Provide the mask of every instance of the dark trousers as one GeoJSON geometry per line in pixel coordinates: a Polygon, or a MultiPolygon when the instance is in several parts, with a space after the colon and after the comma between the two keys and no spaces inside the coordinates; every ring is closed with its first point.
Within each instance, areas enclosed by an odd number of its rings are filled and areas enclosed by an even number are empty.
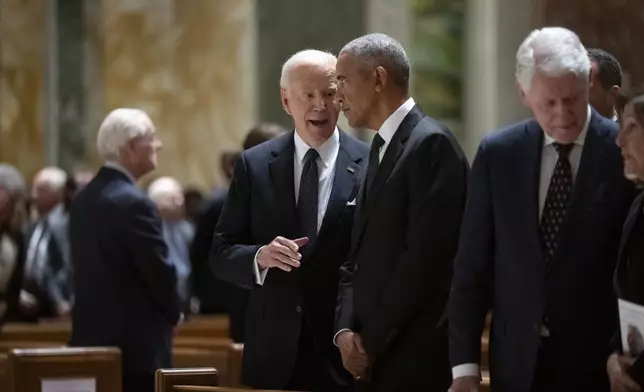
{"type": "Polygon", "coordinates": [[[123,378],[123,392],[155,392],[155,377],[153,373],[149,375],[125,376],[123,378]]]}

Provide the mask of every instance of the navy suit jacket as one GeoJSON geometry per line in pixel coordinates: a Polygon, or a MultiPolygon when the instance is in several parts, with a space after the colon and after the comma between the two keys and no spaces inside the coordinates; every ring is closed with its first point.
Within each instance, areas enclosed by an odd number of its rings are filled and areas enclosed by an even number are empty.
{"type": "Polygon", "coordinates": [[[448,311],[450,324],[450,358],[453,366],[468,363],[480,363],[481,337],[487,310],[492,309],[493,315],[490,343],[490,360],[491,382],[496,391],[529,391],[534,377],[542,321],[547,315],[551,336],[548,341],[558,362],[554,365],[564,379],[572,382],[575,390],[607,390],[606,359],[610,350],[609,342],[617,322],[616,301],[612,289],[612,277],[615,266],[622,225],[635,193],[634,188],[624,177],[622,159],[615,143],[618,128],[613,121],[604,118],[593,111],[574,185],[572,197],[553,264],[548,269],[543,258],[539,224],[538,198],[541,158],[543,146],[543,131],[533,118],[488,136],[482,141],[473,165],[448,311]]]}
{"type": "Polygon", "coordinates": [[[123,372],[124,376],[152,374],[159,368],[172,367],[171,356],[173,327],[180,319],[180,306],[177,290],[175,267],[167,261],[168,250],[161,233],[161,222],[155,206],[125,173],[104,166],[96,176],[78,195],[72,203],[70,214],[70,232],[71,254],[74,271],[73,282],[75,302],[72,314],[72,326],[71,346],[116,346],[122,350],[123,372]]]}
{"type": "Polygon", "coordinates": [[[243,383],[254,388],[281,389],[287,385],[294,369],[301,330],[306,326],[315,343],[317,358],[327,377],[316,383],[329,390],[348,385],[347,374],[343,369],[338,349],[333,345],[335,304],[338,290],[339,270],[348,253],[355,205],[348,205],[357,195],[361,173],[369,150],[367,145],[340,131],[340,146],[335,168],[335,176],[328,206],[316,242],[301,249],[304,257],[300,268],[287,273],[274,267],[270,270],[263,285],[256,285],[253,270],[254,258],[260,247],[269,243],[278,236],[294,239],[302,236],[298,227],[294,189],[294,134],[290,132],[243,152],[237,162],[227,201],[219,221],[212,245],[211,264],[216,277],[252,290],[248,305],[243,363],[243,383]]]}

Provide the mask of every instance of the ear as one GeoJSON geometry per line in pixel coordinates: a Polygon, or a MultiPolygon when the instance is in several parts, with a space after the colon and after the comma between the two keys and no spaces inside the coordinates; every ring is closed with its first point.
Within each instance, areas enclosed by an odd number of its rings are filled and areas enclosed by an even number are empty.
{"type": "Polygon", "coordinates": [[[515,81],[515,85],[517,89],[517,91],[522,102],[525,106],[530,107],[527,96],[526,92],[523,89],[518,81],[515,81]]]}
{"type": "Polygon", "coordinates": [[[387,83],[388,75],[386,70],[381,66],[377,66],[374,70],[375,84],[375,92],[379,92],[383,91],[387,83]]]}
{"type": "Polygon", "coordinates": [[[283,89],[280,90],[281,100],[282,106],[285,112],[289,115],[291,115],[291,112],[289,106],[286,89],[281,88],[283,89]]]}
{"type": "Polygon", "coordinates": [[[609,91],[610,91],[610,95],[613,97],[617,97],[620,93],[621,91],[621,87],[616,85],[615,85],[611,87],[609,91]]]}

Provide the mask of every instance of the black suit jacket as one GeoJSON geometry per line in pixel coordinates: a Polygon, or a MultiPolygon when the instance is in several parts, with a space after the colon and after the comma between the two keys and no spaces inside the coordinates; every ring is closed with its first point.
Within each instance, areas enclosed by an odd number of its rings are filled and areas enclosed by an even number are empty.
{"type": "Polygon", "coordinates": [[[447,353],[447,333],[443,315],[448,296],[452,270],[452,264],[458,245],[458,236],[466,191],[466,179],[469,169],[467,161],[459,145],[449,130],[426,115],[416,105],[405,118],[395,133],[386,151],[371,189],[367,191],[366,203],[363,199],[364,186],[358,199],[358,210],[352,236],[352,249],[349,261],[344,265],[339,297],[336,330],[348,328],[360,334],[366,350],[373,361],[370,390],[391,392],[401,390],[447,391],[451,378],[447,353]]]}
{"type": "MultiPolygon", "coordinates": [[[[644,220],[643,212],[644,202],[644,191],[634,201],[625,223],[621,240],[618,261],[614,281],[617,297],[639,305],[644,305],[644,220]]],[[[644,386],[644,353],[639,355],[636,361],[629,370],[629,374],[640,386],[644,386]]],[[[622,352],[621,333],[618,328],[614,337],[614,349],[622,352]]]]}
{"type": "Polygon", "coordinates": [[[152,374],[159,368],[172,367],[171,357],[173,328],[180,318],[180,307],[174,266],[167,261],[168,250],[161,233],[161,222],[155,206],[139,188],[122,172],[111,168],[103,167],[96,176],[78,195],[72,203],[70,214],[70,236],[72,261],[74,269],[73,284],[75,295],[75,303],[72,314],[72,333],[70,346],[118,346],[122,351],[123,371],[125,376],[152,374]]]}
{"type": "Polygon", "coordinates": [[[340,131],[340,148],[336,163],[334,181],[329,202],[321,228],[313,248],[303,248],[304,257],[301,267],[288,273],[275,268],[270,270],[263,285],[256,285],[253,270],[254,258],[260,247],[271,242],[277,235],[292,239],[300,237],[294,195],[294,136],[291,132],[243,152],[237,163],[227,202],[219,222],[213,243],[211,258],[213,270],[218,278],[252,289],[248,306],[243,365],[243,381],[245,385],[265,389],[283,389],[291,378],[298,349],[298,340],[304,324],[315,341],[318,356],[329,375],[339,386],[347,383],[338,350],[332,343],[335,304],[339,278],[339,270],[349,250],[351,229],[355,206],[346,204],[355,198],[358,190],[359,177],[369,149],[366,145],[340,131]]]}
{"type": "Polygon", "coordinates": [[[536,368],[541,325],[546,316],[551,336],[547,341],[557,362],[552,365],[562,386],[566,383],[570,390],[604,391],[608,388],[605,364],[609,351],[609,342],[616,324],[616,303],[612,288],[612,279],[622,224],[634,195],[634,187],[624,178],[622,160],[615,142],[617,128],[614,122],[603,118],[593,110],[571,198],[554,262],[548,269],[544,260],[540,238],[538,199],[541,157],[543,148],[543,131],[533,118],[488,136],[482,142],[473,165],[459,252],[457,258],[449,309],[450,333],[450,355],[453,366],[468,363],[480,363],[481,338],[486,312],[491,308],[493,315],[490,342],[490,361],[491,381],[495,391],[530,391],[536,368]]]}

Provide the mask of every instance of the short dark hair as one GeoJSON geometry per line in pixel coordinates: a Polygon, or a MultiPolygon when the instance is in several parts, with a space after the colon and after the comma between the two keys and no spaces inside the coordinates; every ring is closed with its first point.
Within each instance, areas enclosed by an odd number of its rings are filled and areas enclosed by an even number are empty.
{"type": "Polygon", "coordinates": [[[622,69],[620,64],[614,56],[604,50],[596,48],[587,49],[588,56],[591,62],[595,62],[597,64],[598,74],[598,78],[601,84],[604,89],[609,89],[614,86],[618,86],[621,87],[622,83],[622,69]]]}
{"type": "Polygon", "coordinates": [[[243,143],[243,149],[246,150],[278,136],[288,131],[287,129],[281,125],[274,123],[266,122],[258,125],[250,130],[247,135],[243,143]]]}
{"type": "Polygon", "coordinates": [[[369,62],[374,66],[382,66],[392,78],[394,84],[401,88],[407,93],[409,90],[410,68],[411,68],[409,59],[402,45],[395,39],[387,35],[379,33],[375,33],[362,36],[353,40],[344,46],[340,53],[350,53],[369,62]]]}

